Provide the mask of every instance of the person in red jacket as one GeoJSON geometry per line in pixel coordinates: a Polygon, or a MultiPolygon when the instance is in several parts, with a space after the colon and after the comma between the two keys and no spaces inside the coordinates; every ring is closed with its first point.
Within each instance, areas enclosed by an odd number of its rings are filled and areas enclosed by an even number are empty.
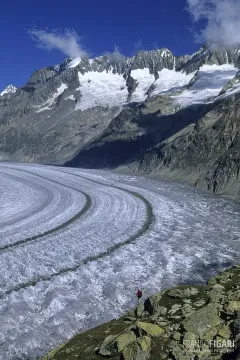
{"type": "Polygon", "coordinates": [[[140,301],[140,300],[142,297],[142,291],[138,289],[136,295],[138,299],[138,305],[140,301]]]}

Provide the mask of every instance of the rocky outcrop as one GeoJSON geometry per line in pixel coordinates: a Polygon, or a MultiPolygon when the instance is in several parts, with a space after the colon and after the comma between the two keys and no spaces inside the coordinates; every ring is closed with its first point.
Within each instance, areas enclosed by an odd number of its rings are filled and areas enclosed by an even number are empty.
{"type": "Polygon", "coordinates": [[[67,343],[47,354],[42,360],[70,360],[74,359],[89,360],[111,359],[116,360],[190,360],[194,359],[211,360],[238,360],[240,353],[240,266],[236,266],[210,279],[206,286],[180,286],[162,291],[152,296],[126,314],[121,318],[78,335],[67,343]]]}
{"type": "MultiPolygon", "coordinates": [[[[240,94],[235,94],[230,98],[217,104],[213,107],[201,106],[195,108],[199,115],[199,119],[196,122],[191,114],[189,125],[180,129],[173,134],[169,133],[170,136],[149,149],[145,153],[141,158],[135,161],[130,167],[133,171],[146,172],[152,174],[159,174],[167,178],[178,180],[184,180],[202,189],[207,189],[215,193],[226,194],[238,199],[240,198],[240,101],[240,94]]],[[[187,113],[183,109],[183,116],[187,119],[187,113]]]]}
{"type": "Polygon", "coordinates": [[[233,90],[239,87],[240,87],[240,71],[235,75],[236,76],[232,79],[225,85],[220,93],[220,95],[226,94],[225,93],[229,90],[233,90]]]}
{"type": "Polygon", "coordinates": [[[190,57],[182,69],[188,73],[198,70],[200,66],[204,64],[208,64],[212,65],[215,64],[219,65],[226,64],[234,64],[238,68],[240,61],[239,53],[240,55],[240,48],[230,49],[232,48],[226,48],[221,46],[217,46],[214,44],[207,43],[202,47],[194,54],[190,57]]]}

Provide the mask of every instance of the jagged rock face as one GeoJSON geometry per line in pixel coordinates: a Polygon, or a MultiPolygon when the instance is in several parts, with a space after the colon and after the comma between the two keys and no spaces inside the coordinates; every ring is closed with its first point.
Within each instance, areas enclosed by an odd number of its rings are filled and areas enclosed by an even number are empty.
{"type": "Polygon", "coordinates": [[[228,49],[221,47],[212,46],[209,44],[205,44],[202,48],[191,57],[184,66],[183,69],[188,73],[198,70],[201,65],[205,64],[209,64],[213,65],[214,64],[218,65],[229,64],[234,64],[238,68],[240,64],[240,47],[233,49],[228,49]]]}
{"type": "MultiPolygon", "coordinates": [[[[191,56],[176,57],[167,49],[148,51],[140,51],[135,57],[125,58],[116,53],[98,57],[94,59],[67,59],[59,65],[38,70],[34,72],[25,86],[0,96],[0,160],[63,164],[67,164],[90,167],[109,167],[113,168],[125,166],[132,171],[158,172],[174,178],[184,179],[215,192],[229,191],[232,185],[239,182],[239,114],[238,110],[240,85],[239,80],[240,48],[232,49],[214,48],[207,43],[196,53],[191,56]]],[[[238,196],[238,184],[234,191],[234,196],[238,196]]]]}
{"type": "Polygon", "coordinates": [[[159,49],[161,50],[147,51],[141,51],[132,59],[131,64],[131,70],[141,69],[148,68],[150,72],[150,73],[155,74],[159,71],[160,71],[164,68],[170,69],[174,69],[175,65],[175,57],[172,53],[172,52],[167,49],[159,49]]]}
{"type": "Polygon", "coordinates": [[[235,77],[228,82],[225,86],[220,93],[220,95],[226,94],[227,92],[234,93],[236,91],[237,93],[239,86],[240,88],[240,70],[235,76],[235,77]]]}
{"type": "Polygon", "coordinates": [[[198,112],[202,115],[198,121],[189,125],[145,152],[142,158],[138,160],[132,165],[132,169],[152,173],[163,172],[165,176],[175,179],[180,179],[184,176],[191,183],[202,188],[208,189],[216,193],[227,193],[236,198],[240,198],[240,183],[239,179],[240,163],[240,94],[236,94],[234,97],[213,107],[204,105],[198,108],[198,112]]]}
{"type": "Polygon", "coordinates": [[[47,70],[43,70],[35,73],[25,87],[19,90],[17,95],[11,98],[11,101],[0,101],[1,131],[1,149],[4,154],[9,153],[9,158],[19,161],[34,161],[46,163],[60,163],[64,162],[64,158],[71,157],[74,151],[80,149],[79,142],[82,146],[103,130],[113,116],[116,110],[91,109],[86,113],[82,113],[80,117],[75,109],[75,105],[82,94],[74,90],[79,86],[78,74],[76,69],[69,69],[58,76],[50,77],[54,75],[54,70],[47,70]],[[104,119],[99,123],[99,117],[104,114],[104,119]],[[37,85],[41,82],[41,86],[37,85]]]}

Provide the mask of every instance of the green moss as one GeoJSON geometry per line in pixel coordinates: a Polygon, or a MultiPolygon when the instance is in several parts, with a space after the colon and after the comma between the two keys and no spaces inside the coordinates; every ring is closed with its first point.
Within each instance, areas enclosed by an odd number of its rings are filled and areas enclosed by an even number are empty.
{"type": "MultiPolygon", "coordinates": [[[[203,354],[210,354],[211,349],[208,348],[207,342],[216,339],[233,339],[233,335],[231,323],[240,307],[240,267],[235,267],[212,278],[206,286],[180,286],[166,290],[152,296],[137,308],[131,310],[124,316],[117,320],[113,320],[107,323],[85,332],[77,335],[68,342],[53,350],[46,355],[42,360],[99,360],[103,359],[116,360],[122,359],[131,360],[142,356],[141,359],[162,360],[169,358],[171,349],[176,354],[185,356],[186,350],[182,341],[188,339],[189,333],[194,338],[206,341],[206,348],[201,350],[203,354]],[[106,357],[97,353],[105,341],[111,347],[111,351],[106,352],[106,357]],[[159,322],[165,324],[164,330],[159,326],[159,322]],[[141,321],[137,316],[141,315],[141,321]]],[[[221,359],[216,356],[216,360],[221,359]]]]}
{"type": "Polygon", "coordinates": [[[137,322],[136,325],[137,327],[145,332],[152,337],[157,337],[163,334],[164,333],[164,329],[163,329],[157,325],[149,323],[143,322],[137,322]]]}

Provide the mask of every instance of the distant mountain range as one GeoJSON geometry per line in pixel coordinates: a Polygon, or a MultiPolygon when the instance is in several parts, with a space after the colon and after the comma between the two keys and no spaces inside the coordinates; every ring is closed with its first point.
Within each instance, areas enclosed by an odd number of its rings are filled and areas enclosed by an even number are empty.
{"type": "Polygon", "coordinates": [[[206,44],[192,55],[177,57],[167,49],[139,52],[135,57],[125,58],[115,53],[91,59],[66,59],[62,64],[41,69],[34,72],[24,87],[17,89],[11,85],[0,94],[0,160],[74,165],[83,167],[114,168],[141,173],[147,173],[173,179],[186,181],[202,188],[240,198],[239,172],[240,166],[240,47],[231,49],[206,44]]]}

